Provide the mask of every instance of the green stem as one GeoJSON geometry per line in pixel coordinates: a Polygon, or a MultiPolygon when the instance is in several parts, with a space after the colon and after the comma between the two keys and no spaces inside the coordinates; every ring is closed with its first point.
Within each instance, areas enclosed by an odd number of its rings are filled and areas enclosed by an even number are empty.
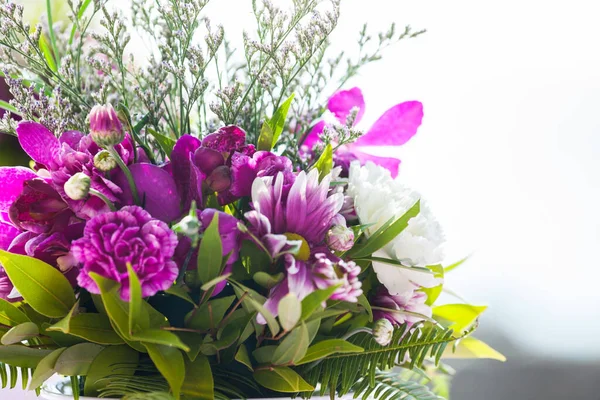
{"type": "Polygon", "coordinates": [[[140,205],[139,197],[138,193],[137,188],[133,179],[133,177],[129,169],[113,146],[109,146],[106,148],[116,161],[119,166],[124,173],[126,177],[132,193],[135,205],[140,205]]]}
{"type": "Polygon", "coordinates": [[[370,328],[365,327],[363,328],[359,328],[350,332],[349,332],[340,339],[345,340],[346,340],[358,333],[366,333],[373,334],[373,330],[370,328]]]}
{"type": "Polygon", "coordinates": [[[53,30],[53,22],[52,11],[51,0],[46,0],[47,15],[49,28],[49,34],[51,42],[52,49],[54,54],[57,70],[60,69],[60,57],[58,51],[55,34],[53,30]]]}
{"type": "Polygon", "coordinates": [[[104,195],[100,192],[94,189],[90,189],[89,192],[90,195],[93,195],[99,198],[105,202],[109,207],[111,211],[116,211],[116,208],[112,202],[104,195]]]}

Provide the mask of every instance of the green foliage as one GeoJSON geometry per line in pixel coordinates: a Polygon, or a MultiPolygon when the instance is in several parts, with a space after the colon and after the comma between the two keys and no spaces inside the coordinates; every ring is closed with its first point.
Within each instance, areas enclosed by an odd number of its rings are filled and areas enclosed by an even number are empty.
{"type": "Polygon", "coordinates": [[[268,369],[262,369],[254,372],[254,379],[261,385],[267,388],[278,392],[287,393],[293,393],[311,391],[315,388],[309,384],[297,373],[289,367],[280,367],[271,367],[268,369]]]}
{"type": "Polygon", "coordinates": [[[373,398],[380,400],[396,399],[411,400],[445,400],[431,392],[427,387],[415,382],[402,380],[397,373],[384,373],[378,372],[375,376],[375,386],[367,379],[361,379],[357,384],[353,386],[354,397],[366,400],[373,398]]]}
{"type": "Polygon", "coordinates": [[[294,364],[301,365],[313,362],[327,357],[334,354],[341,353],[360,353],[364,351],[364,349],[348,342],[348,341],[341,339],[329,339],[317,343],[309,347],[304,357],[294,364]]]}
{"type": "Polygon", "coordinates": [[[184,358],[180,350],[172,347],[162,345],[146,343],[145,345],[148,351],[148,354],[156,367],[169,384],[169,386],[175,398],[179,399],[180,394],[186,374],[184,358]]]}
{"type": "Polygon", "coordinates": [[[399,360],[403,360],[406,356],[410,356],[410,367],[418,366],[422,364],[426,357],[432,358],[437,365],[447,345],[455,340],[452,330],[443,329],[435,325],[427,324],[426,325],[416,326],[409,330],[405,325],[395,330],[392,340],[388,346],[381,346],[373,339],[372,335],[360,333],[350,338],[349,342],[365,350],[360,353],[340,353],[332,355],[320,362],[306,364],[300,372],[310,384],[315,385],[320,382],[322,395],[328,390],[337,392],[341,396],[351,391],[354,384],[361,378],[369,379],[371,386],[375,385],[375,379],[377,371],[385,371],[395,366],[399,360]]]}
{"type": "Polygon", "coordinates": [[[202,283],[206,283],[214,279],[219,276],[222,270],[223,259],[222,256],[222,244],[219,232],[219,214],[215,213],[211,222],[206,229],[200,244],[198,255],[198,277],[202,283]]]}
{"type": "Polygon", "coordinates": [[[330,173],[333,167],[333,149],[331,144],[327,144],[325,148],[316,162],[314,166],[319,172],[319,179],[321,180],[330,173]]]}
{"type": "Polygon", "coordinates": [[[94,359],[90,365],[85,381],[84,392],[85,396],[95,397],[111,383],[114,374],[118,374],[121,376],[132,376],[138,366],[139,353],[128,346],[122,345],[120,346],[109,346],[103,349],[94,359]]]}

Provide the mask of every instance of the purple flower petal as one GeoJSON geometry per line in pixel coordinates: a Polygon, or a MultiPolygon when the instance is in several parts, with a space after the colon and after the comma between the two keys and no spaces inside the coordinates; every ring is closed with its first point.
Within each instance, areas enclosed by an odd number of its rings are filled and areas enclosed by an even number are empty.
{"type": "Polygon", "coordinates": [[[15,237],[19,235],[20,231],[10,224],[0,221],[0,250],[7,250],[11,244],[15,237]]]}
{"type": "Polygon", "coordinates": [[[306,146],[310,149],[312,149],[314,145],[320,142],[319,136],[323,131],[326,125],[327,125],[325,121],[321,120],[323,121],[318,122],[310,131],[304,140],[302,144],[304,146],[306,146]]]}
{"type": "Polygon", "coordinates": [[[200,140],[190,135],[183,135],[176,143],[171,154],[171,163],[176,186],[183,201],[182,205],[184,210],[188,210],[192,200],[191,186],[192,164],[190,158],[193,153],[199,148],[201,144],[200,140]]]}
{"type": "MultiPolygon", "coordinates": [[[[143,203],[145,208],[153,217],[166,222],[171,222],[177,219],[181,216],[180,197],[174,180],[169,173],[163,170],[159,167],[151,164],[140,163],[130,165],[129,167],[138,191],[139,197],[143,203]]],[[[123,204],[129,205],[133,204],[133,197],[125,175],[120,171],[115,175],[114,182],[123,189],[120,199],[123,204]]]]}
{"type": "Polygon", "coordinates": [[[330,98],[328,102],[328,108],[336,117],[341,123],[345,123],[348,115],[353,107],[358,107],[359,111],[354,124],[358,124],[364,115],[365,107],[365,102],[361,90],[356,87],[349,90],[339,91],[330,98]]]}
{"type": "Polygon", "coordinates": [[[421,103],[417,101],[410,101],[396,105],[385,112],[373,125],[368,132],[356,141],[353,145],[360,146],[398,146],[404,144],[416,133],[418,128],[421,124],[423,115],[423,108],[421,103]]]}
{"type": "Polygon", "coordinates": [[[220,152],[230,152],[241,148],[245,146],[246,134],[242,129],[233,125],[220,128],[217,132],[211,134],[205,137],[202,142],[202,146],[216,150],[220,152]]]}
{"type": "Polygon", "coordinates": [[[53,133],[44,126],[35,122],[26,121],[20,123],[16,129],[20,144],[23,149],[34,161],[49,167],[53,165],[60,150],[60,145],[59,140],[55,137],[53,133]]]}
{"type": "Polygon", "coordinates": [[[402,161],[396,158],[375,156],[359,151],[356,147],[352,146],[352,152],[360,162],[362,166],[363,165],[370,161],[385,168],[390,171],[393,178],[395,178],[398,174],[399,166],[402,161]]]}
{"type": "Polygon", "coordinates": [[[61,144],[64,143],[68,144],[72,149],[77,149],[80,142],[84,135],[84,134],[78,131],[68,131],[66,132],[65,132],[60,136],[59,141],[61,144]]]}
{"type": "Polygon", "coordinates": [[[216,168],[225,164],[225,160],[221,152],[209,148],[203,147],[199,147],[195,152],[193,158],[194,163],[204,174],[208,175],[216,168]]]}
{"type": "Polygon", "coordinates": [[[24,182],[35,178],[38,176],[31,170],[24,167],[0,167],[0,181],[2,184],[2,190],[0,190],[0,211],[7,211],[11,205],[23,191],[24,182]]]}

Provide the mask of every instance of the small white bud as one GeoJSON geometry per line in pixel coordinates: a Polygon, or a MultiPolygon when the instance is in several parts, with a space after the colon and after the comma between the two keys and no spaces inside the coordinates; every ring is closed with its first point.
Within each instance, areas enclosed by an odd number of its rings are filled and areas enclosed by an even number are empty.
{"type": "Polygon", "coordinates": [[[353,247],[354,243],[354,234],[353,230],[343,225],[336,225],[328,231],[326,237],[326,241],[329,248],[335,251],[348,251],[353,247]]]}
{"type": "Polygon", "coordinates": [[[74,175],[66,182],[64,186],[64,190],[67,196],[73,200],[80,200],[84,199],[88,196],[90,188],[91,182],[90,177],[81,172],[74,175]]]}
{"type": "Polygon", "coordinates": [[[394,331],[394,327],[390,321],[384,318],[385,319],[381,319],[377,320],[373,329],[373,336],[376,342],[382,346],[386,346],[389,345],[392,339],[394,331]]]}
{"type": "Polygon", "coordinates": [[[105,150],[102,150],[94,156],[94,166],[99,170],[103,172],[108,172],[112,170],[117,167],[117,162],[109,152],[105,150]]]}

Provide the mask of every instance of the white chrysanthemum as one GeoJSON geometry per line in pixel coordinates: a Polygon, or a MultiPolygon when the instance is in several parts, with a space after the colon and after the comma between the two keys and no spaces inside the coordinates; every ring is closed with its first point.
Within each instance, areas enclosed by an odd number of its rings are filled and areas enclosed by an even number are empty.
{"type": "MultiPolygon", "coordinates": [[[[350,167],[349,176],[348,195],[354,199],[354,204],[360,223],[364,225],[372,224],[366,230],[367,235],[372,234],[393,217],[397,218],[405,214],[421,196],[392,178],[389,171],[370,162],[363,166],[354,161],[350,167]]],[[[394,259],[407,266],[422,266],[439,264],[443,258],[443,251],[441,247],[444,237],[440,224],[436,220],[421,199],[421,213],[409,221],[407,228],[386,246],[374,254],[374,256],[394,259]]],[[[417,270],[413,271],[374,261],[373,266],[378,278],[392,295],[401,295],[414,290],[414,284],[424,287],[432,287],[440,284],[442,280],[432,277],[434,276],[417,270]]]]}

